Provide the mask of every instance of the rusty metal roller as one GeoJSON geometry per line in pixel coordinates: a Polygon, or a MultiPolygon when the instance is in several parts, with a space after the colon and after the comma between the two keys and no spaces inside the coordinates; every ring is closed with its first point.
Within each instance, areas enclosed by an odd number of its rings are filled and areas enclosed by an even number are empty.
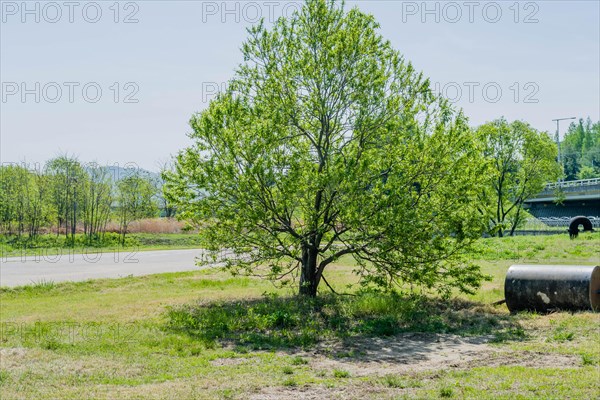
{"type": "Polygon", "coordinates": [[[545,312],[553,310],[589,310],[600,311],[600,266],[554,265],[513,265],[508,270],[505,281],[505,296],[507,307],[511,312],[515,311],[526,310],[545,312]]]}

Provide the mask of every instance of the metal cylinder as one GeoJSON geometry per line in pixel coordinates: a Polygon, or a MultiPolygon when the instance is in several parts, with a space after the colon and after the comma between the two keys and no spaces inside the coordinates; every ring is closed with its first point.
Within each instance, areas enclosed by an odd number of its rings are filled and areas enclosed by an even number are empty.
{"type": "Polygon", "coordinates": [[[526,310],[545,312],[553,310],[589,310],[600,311],[600,266],[552,265],[513,265],[508,270],[505,281],[505,296],[507,307],[511,312],[515,311],[526,310]]]}

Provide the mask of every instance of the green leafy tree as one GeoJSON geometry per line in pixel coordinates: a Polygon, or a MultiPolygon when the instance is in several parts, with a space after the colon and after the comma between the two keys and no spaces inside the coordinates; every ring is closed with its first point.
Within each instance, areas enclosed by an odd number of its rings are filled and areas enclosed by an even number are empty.
{"type": "Polygon", "coordinates": [[[50,181],[47,175],[38,169],[34,169],[29,171],[27,184],[24,188],[26,193],[27,205],[27,222],[29,239],[34,240],[39,236],[41,228],[50,226],[54,213],[50,197],[51,189],[50,181]]]}
{"type": "Polygon", "coordinates": [[[118,181],[117,186],[117,209],[116,211],[119,222],[122,244],[125,244],[125,239],[128,228],[131,222],[143,218],[156,217],[158,212],[158,208],[154,199],[156,193],[156,189],[149,178],[143,176],[139,173],[135,172],[134,173],[118,181]]]}
{"type": "Polygon", "coordinates": [[[506,230],[510,230],[511,236],[521,220],[524,201],[540,192],[544,187],[546,183],[557,180],[562,174],[561,168],[556,161],[557,155],[557,147],[547,133],[537,131],[525,122],[519,121],[509,123],[503,118],[482,125],[478,129],[478,134],[484,146],[484,154],[491,169],[487,174],[488,182],[481,194],[481,203],[486,206],[480,210],[490,221],[489,232],[503,237],[506,230]]]}
{"type": "Polygon", "coordinates": [[[321,281],[328,285],[324,269],[343,256],[352,255],[359,265],[357,271],[364,284],[374,284],[386,288],[403,283],[442,290],[446,294],[453,286],[468,292],[480,285],[481,271],[462,257],[472,242],[481,235],[482,223],[475,209],[481,174],[480,152],[463,115],[453,111],[445,100],[436,97],[423,77],[377,33],[378,25],[373,17],[354,9],[347,12],[332,1],[310,0],[289,19],[279,19],[270,31],[261,24],[249,30],[249,38],[242,47],[245,63],[240,66],[227,91],[211,102],[207,110],[191,117],[194,145],[177,155],[174,171],[165,173],[167,197],[176,204],[179,216],[194,222],[209,253],[206,262],[221,261],[235,273],[246,272],[290,283],[299,276],[299,294],[314,296],[321,281]]]}
{"type": "Polygon", "coordinates": [[[50,193],[51,201],[55,210],[57,222],[57,234],[58,236],[64,225],[65,238],[74,245],[75,241],[75,235],[78,222],[82,214],[82,205],[84,201],[84,191],[89,177],[80,162],[76,158],[63,155],[46,162],[46,172],[49,177],[51,188],[50,193]]]}
{"type": "Polygon", "coordinates": [[[101,167],[94,163],[87,166],[86,171],[88,178],[83,186],[83,200],[81,208],[84,232],[88,244],[92,244],[93,241],[98,241],[111,215],[111,207],[113,199],[113,187],[109,171],[106,167],[101,167]]]}
{"type": "Polygon", "coordinates": [[[583,166],[579,171],[578,176],[577,174],[577,179],[583,180],[584,179],[591,179],[596,178],[599,176],[598,175],[593,167],[589,166],[583,166]]]}
{"type": "Polygon", "coordinates": [[[29,171],[23,165],[9,164],[3,166],[0,183],[0,198],[2,201],[0,205],[2,218],[3,230],[10,235],[15,234],[20,237],[25,233],[29,208],[29,193],[30,189],[29,186],[31,182],[29,171]]]}
{"type": "Polygon", "coordinates": [[[600,177],[600,122],[595,123],[588,117],[585,121],[581,119],[576,123],[571,124],[561,144],[561,154],[563,162],[563,166],[566,180],[587,179],[600,177]],[[587,178],[580,178],[584,176],[587,178]]]}
{"type": "Polygon", "coordinates": [[[17,180],[18,167],[14,163],[0,166],[0,219],[2,226],[2,232],[11,235],[14,233],[14,222],[16,218],[16,200],[20,194],[19,192],[21,188],[17,180]]]}
{"type": "Polygon", "coordinates": [[[52,208],[49,200],[49,186],[47,177],[38,169],[29,165],[8,164],[0,167],[0,223],[3,232],[10,235],[15,234],[20,237],[26,234],[29,240],[35,240],[39,234],[41,228],[49,225],[52,212],[52,208]]]}
{"type": "Polygon", "coordinates": [[[164,184],[164,176],[168,175],[169,173],[174,171],[174,164],[170,161],[159,163],[160,177],[155,179],[155,185],[158,190],[157,194],[157,198],[161,212],[161,216],[167,218],[174,218],[177,211],[175,206],[164,194],[163,186],[164,184]]]}

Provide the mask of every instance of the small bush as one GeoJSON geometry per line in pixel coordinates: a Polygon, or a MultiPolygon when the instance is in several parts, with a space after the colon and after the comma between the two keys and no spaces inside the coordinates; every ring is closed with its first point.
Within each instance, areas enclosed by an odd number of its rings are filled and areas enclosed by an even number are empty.
{"type": "Polygon", "coordinates": [[[454,392],[452,388],[446,387],[440,389],[440,397],[446,398],[450,398],[454,396],[454,392]]]}

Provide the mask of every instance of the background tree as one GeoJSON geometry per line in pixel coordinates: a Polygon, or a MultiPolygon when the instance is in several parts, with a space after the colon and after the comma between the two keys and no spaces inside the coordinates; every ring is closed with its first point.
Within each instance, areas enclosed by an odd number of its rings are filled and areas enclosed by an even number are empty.
{"type": "Polygon", "coordinates": [[[486,206],[480,210],[484,215],[488,216],[490,223],[489,232],[502,237],[507,229],[513,234],[522,217],[522,208],[524,201],[540,192],[544,187],[546,183],[556,181],[561,175],[561,169],[556,161],[557,155],[557,147],[547,133],[537,131],[525,122],[519,121],[509,123],[502,118],[478,127],[478,134],[484,146],[484,153],[491,170],[485,174],[488,179],[488,183],[480,195],[481,204],[486,206]]]}
{"type": "Polygon", "coordinates": [[[111,207],[113,199],[113,186],[109,171],[106,167],[102,167],[95,164],[91,164],[87,166],[86,171],[88,178],[82,186],[83,199],[81,208],[84,233],[88,244],[100,240],[100,234],[104,229],[110,218],[111,214],[111,207]]]}
{"type": "Polygon", "coordinates": [[[49,226],[54,215],[54,210],[50,201],[50,196],[51,186],[48,177],[39,168],[29,169],[27,184],[25,188],[28,205],[27,210],[27,216],[28,236],[30,240],[34,241],[39,236],[41,228],[49,226]]]}
{"type": "Polygon", "coordinates": [[[35,240],[43,226],[48,226],[52,213],[52,208],[49,203],[49,186],[47,178],[39,168],[24,164],[11,164],[0,167],[0,217],[1,231],[10,235],[14,234],[20,238],[27,234],[26,239],[35,240]]]}
{"type": "Polygon", "coordinates": [[[14,234],[20,237],[24,234],[30,205],[29,198],[30,173],[24,166],[15,164],[3,165],[2,170],[0,190],[2,222],[4,230],[10,235],[14,234]]]}
{"type": "Polygon", "coordinates": [[[155,185],[157,189],[157,199],[161,212],[161,216],[168,218],[174,218],[176,214],[176,208],[174,204],[164,195],[163,187],[164,183],[164,177],[175,170],[172,161],[166,161],[159,164],[160,177],[155,179],[155,185]]]}
{"type": "Polygon", "coordinates": [[[117,184],[117,208],[116,212],[119,222],[122,244],[125,245],[125,238],[129,224],[133,221],[139,219],[157,216],[158,210],[157,206],[154,200],[156,189],[149,178],[142,176],[140,173],[136,172],[131,175],[119,180],[117,184]]]}
{"type": "Polygon", "coordinates": [[[427,80],[377,33],[378,25],[373,17],[354,9],[347,12],[333,1],[310,0],[289,19],[279,19],[270,31],[261,24],[249,30],[249,38],[242,48],[245,63],[239,67],[226,93],[213,100],[206,111],[191,117],[193,146],[179,153],[173,172],[166,173],[166,196],[176,204],[181,217],[194,221],[201,229],[201,238],[212,257],[206,261],[221,260],[224,248],[226,266],[235,272],[245,272],[287,281],[299,275],[299,293],[315,297],[326,267],[346,254],[355,257],[362,282],[387,288],[403,282],[448,292],[453,286],[467,292],[478,286],[483,275],[463,258],[466,249],[482,233],[482,221],[475,208],[482,177],[479,150],[464,117],[431,91],[427,80]]]}
{"type": "Polygon", "coordinates": [[[13,224],[16,218],[16,201],[20,188],[17,179],[18,165],[10,164],[0,166],[0,218],[2,226],[2,231],[12,236],[14,226],[13,224]]]}
{"type": "Polygon", "coordinates": [[[88,176],[81,164],[75,157],[64,156],[60,156],[47,162],[46,169],[50,181],[52,202],[56,212],[57,224],[57,236],[64,225],[65,237],[74,244],[75,236],[78,220],[82,212],[81,206],[83,202],[84,189],[88,180],[88,176]]]}
{"type": "Polygon", "coordinates": [[[561,154],[563,162],[563,166],[566,180],[585,179],[596,178],[600,177],[600,122],[593,123],[589,116],[585,122],[582,118],[576,123],[571,124],[561,144],[561,154]]]}

